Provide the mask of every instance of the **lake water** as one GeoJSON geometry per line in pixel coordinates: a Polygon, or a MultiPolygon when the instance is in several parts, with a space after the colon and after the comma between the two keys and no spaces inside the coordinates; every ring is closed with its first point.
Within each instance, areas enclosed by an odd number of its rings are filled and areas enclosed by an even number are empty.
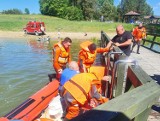
{"type": "MultiPolygon", "coordinates": [[[[45,84],[49,82],[48,78],[48,74],[55,72],[52,66],[52,56],[51,52],[52,44],[45,44],[35,40],[31,40],[17,39],[13,40],[0,38],[0,105],[0,116],[4,115],[20,104],[24,101],[30,96],[45,85],[45,84]]],[[[74,41],[71,49],[72,55],[72,59],[76,61],[77,61],[77,57],[79,49],[79,42],[75,42],[74,41]]]]}

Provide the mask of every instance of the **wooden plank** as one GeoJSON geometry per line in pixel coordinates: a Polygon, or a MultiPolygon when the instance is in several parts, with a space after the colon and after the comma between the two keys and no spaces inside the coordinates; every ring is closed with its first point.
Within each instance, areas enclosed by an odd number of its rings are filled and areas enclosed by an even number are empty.
{"type": "Polygon", "coordinates": [[[74,121],[128,121],[132,119],[144,111],[148,108],[150,108],[153,103],[154,103],[156,98],[160,96],[160,86],[156,83],[152,81],[151,81],[126,93],[113,99],[108,102],[97,107],[71,120],[74,121]]]}
{"type": "Polygon", "coordinates": [[[149,116],[149,114],[151,110],[151,108],[147,108],[147,109],[134,118],[134,121],[147,121],[147,120],[149,116]]]}
{"type": "Polygon", "coordinates": [[[115,97],[116,97],[122,94],[122,93],[124,86],[123,84],[125,83],[125,76],[126,72],[124,72],[128,70],[125,69],[125,64],[127,67],[126,63],[120,63],[117,68],[117,82],[116,86],[115,97]]]}
{"type": "Polygon", "coordinates": [[[142,68],[138,65],[134,66],[129,66],[128,70],[127,79],[128,77],[134,86],[135,87],[139,86],[148,82],[154,81],[153,80],[142,68]]]}

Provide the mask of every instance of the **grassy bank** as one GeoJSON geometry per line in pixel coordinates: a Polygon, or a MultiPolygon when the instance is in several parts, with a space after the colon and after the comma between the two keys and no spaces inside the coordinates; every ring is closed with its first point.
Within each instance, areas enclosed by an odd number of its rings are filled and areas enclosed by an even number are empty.
{"type": "MultiPolygon", "coordinates": [[[[102,30],[109,33],[110,32],[115,32],[115,28],[118,24],[122,24],[120,23],[110,23],[95,21],[70,21],[55,17],[46,16],[42,15],[4,15],[0,14],[0,31],[22,31],[23,27],[25,27],[26,24],[29,20],[44,21],[46,26],[46,30],[49,32],[54,32],[58,31],[58,28],[62,28],[61,29],[60,31],[67,32],[99,32],[102,30]]],[[[126,30],[132,30],[133,26],[134,25],[128,24],[123,23],[124,26],[126,30]]]]}

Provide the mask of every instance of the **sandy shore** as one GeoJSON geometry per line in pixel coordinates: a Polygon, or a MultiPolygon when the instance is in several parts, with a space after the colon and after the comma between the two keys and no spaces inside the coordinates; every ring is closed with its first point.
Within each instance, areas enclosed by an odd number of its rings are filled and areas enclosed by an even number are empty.
{"type": "MultiPolygon", "coordinates": [[[[101,34],[100,32],[94,33],[89,32],[85,33],[81,32],[61,32],[60,34],[56,32],[46,32],[46,35],[43,36],[47,37],[45,36],[50,36],[51,40],[57,40],[59,36],[61,38],[70,37],[71,39],[84,40],[94,39],[95,38],[100,39],[101,34]]],[[[37,38],[41,36],[31,35],[25,35],[23,31],[21,32],[4,31],[3,31],[0,31],[0,38],[27,38],[25,37],[32,38],[37,38]]],[[[114,33],[108,33],[110,34],[106,34],[111,38],[116,34],[114,33]]]]}

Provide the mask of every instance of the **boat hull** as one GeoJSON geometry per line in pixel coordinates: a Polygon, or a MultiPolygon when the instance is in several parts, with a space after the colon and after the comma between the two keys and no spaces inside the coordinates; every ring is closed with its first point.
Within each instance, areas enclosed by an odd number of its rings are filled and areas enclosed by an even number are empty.
{"type": "Polygon", "coordinates": [[[53,81],[49,83],[44,87],[40,90],[34,94],[21,104],[6,115],[5,116],[0,118],[0,121],[7,121],[16,119],[25,121],[32,121],[39,117],[44,110],[45,110],[52,99],[57,96],[58,92],[59,82],[58,80],[53,80],[53,81]]]}

